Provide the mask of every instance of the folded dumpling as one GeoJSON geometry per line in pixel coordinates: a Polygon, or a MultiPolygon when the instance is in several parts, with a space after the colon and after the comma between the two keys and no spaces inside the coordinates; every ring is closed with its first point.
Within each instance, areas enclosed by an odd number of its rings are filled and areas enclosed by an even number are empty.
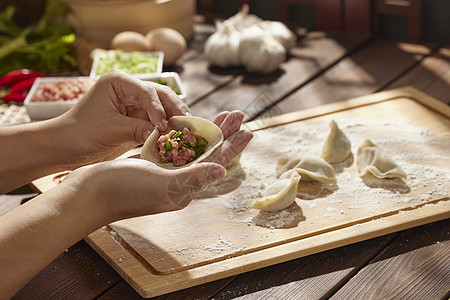
{"type": "Polygon", "coordinates": [[[377,146],[369,140],[365,140],[362,144],[358,149],[357,154],[357,163],[359,176],[362,177],[370,173],[374,176],[378,178],[405,178],[408,176],[397,163],[390,157],[386,154],[377,146]]]}
{"type": "Polygon", "coordinates": [[[173,116],[168,120],[167,131],[162,134],[156,127],[143,145],[140,157],[154,163],[163,168],[172,169],[182,166],[188,166],[194,163],[200,162],[210,155],[213,151],[223,143],[223,134],[220,128],[213,123],[206,119],[198,117],[186,116],[173,116]],[[174,158],[182,158],[189,151],[191,155],[191,159],[182,164],[176,165],[174,158]],[[167,141],[159,141],[162,136],[166,137],[167,141]],[[184,139],[185,136],[194,140],[189,141],[184,139]],[[170,155],[169,160],[161,155],[170,155]]]}
{"type": "Polygon", "coordinates": [[[336,184],[337,180],[332,166],[323,160],[322,159],[307,155],[304,155],[300,158],[288,158],[282,157],[278,158],[277,167],[277,171],[278,175],[280,175],[291,169],[293,169],[301,175],[301,181],[319,181],[323,183],[330,184],[336,184]]]}
{"type": "Polygon", "coordinates": [[[330,123],[330,132],[324,145],[322,152],[322,158],[327,162],[331,164],[339,163],[345,161],[351,154],[351,143],[349,139],[345,134],[338,126],[333,119],[330,123]]]}
{"type": "Polygon", "coordinates": [[[266,196],[260,199],[255,200],[252,204],[253,208],[262,210],[267,211],[275,211],[284,209],[290,206],[294,202],[296,198],[298,185],[301,177],[297,172],[293,170],[289,170],[281,175],[278,180],[268,187],[265,192],[266,196]]]}

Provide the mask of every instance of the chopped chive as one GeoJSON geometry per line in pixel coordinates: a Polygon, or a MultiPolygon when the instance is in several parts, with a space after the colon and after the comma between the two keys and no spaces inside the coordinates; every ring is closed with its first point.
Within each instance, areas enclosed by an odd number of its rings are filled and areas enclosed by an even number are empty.
{"type": "Polygon", "coordinates": [[[198,148],[199,146],[203,147],[209,142],[203,137],[201,137],[198,141],[197,139],[196,145],[198,148]]]}
{"type": "Polygon", "coordinates": [[[176,138],[182,135],[182,131],[178,130],[172,137],[172,138],[176,138]]]}
{"type": "Polygon", "coordinates": [[[166,141],[165,144],[166,151],[168,151],[172,150],[172,145],[170,141],[166,141]]]}
{"type": "Polygon", "coordinates": [[[197,146],[195,149],[195,155],[194,159],[195,159],[202,155],[205,151],[203,146],[197,146]]]}

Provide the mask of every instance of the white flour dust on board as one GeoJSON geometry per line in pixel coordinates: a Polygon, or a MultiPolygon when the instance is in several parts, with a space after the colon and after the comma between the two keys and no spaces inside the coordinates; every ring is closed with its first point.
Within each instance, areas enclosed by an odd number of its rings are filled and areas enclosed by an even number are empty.
{"type": "Polygon", "coordinates": [[[338,186],[331,187],[316,183],[300,182],[296,202],[292,206],[284,210],[273,212],[264,212],[250,208],[255,199],[263,198],[265,189],[277,179],[276,166],[278,156],[294,157],[304,155],[321,156],[323,146],[329,132],[329,124],[325,122],[307,123],[294,123],[255,132],[255,138],[243,153],[239,163],[229,167],[227,177],[204,190],[200,196],[205,198],[222,194],[222,201],[229,211],[228,220],[232,222],[241,222],[273,229],[299,227],[303,222],[313,224],[325,219],[336,221],[350,219],[349,214],[357,210],[359,216],[375,216],[387,212],[425,205],[430,201],[449,196],[450,168],[450,134],[445,134],[439,137],[406,121],[366,121],[355,119],[335,120],[351,141],[354,160],[351,165],[334,165],[338,186]],[[362,178],[358,175],[356,165],[356,150],[366,138],[371,140],[398,163],[407,174],[406,180],[398,178],[392,179],[362,178]]]}

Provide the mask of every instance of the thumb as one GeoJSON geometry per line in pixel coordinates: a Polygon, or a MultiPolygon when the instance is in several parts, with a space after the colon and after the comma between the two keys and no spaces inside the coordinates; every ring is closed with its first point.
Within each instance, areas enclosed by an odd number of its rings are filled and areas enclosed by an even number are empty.
{"type": "Polygon", "coordinates": [[[175,171],[176,175],[170,179],[168,187],[168,198],[174,205],[180,209],[186,207],[199,192],[208,185],[222,178],[226,175],[226,169],[219,164],[211,163],[200,163],[175,171]]]}

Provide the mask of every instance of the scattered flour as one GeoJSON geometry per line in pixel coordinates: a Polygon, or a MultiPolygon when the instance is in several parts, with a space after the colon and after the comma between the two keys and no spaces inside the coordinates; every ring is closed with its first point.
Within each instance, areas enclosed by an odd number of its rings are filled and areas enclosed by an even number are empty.
{"type": "MultiPolygon", "coordinates": [[[[301,235],[348,223],[359,223],[387,213],[402,213],[412,208],[430,205],[442,198],[448,198],[450,187],[450,133],[438,137],[405,121],[374,122],[355,119],[335,120],[351,141],[353,155],[365,139],[371,140],[397,161],[408,175],[407,179],[390,179],[360,178],[357,173],[356,157],[351,165],[335,165],[337,187],[324,186],[318,183],[304,183],[300,182],[296,202],[286,209],[274,212],[265,212],[251,208],[252,201],[264,196],[265,189],[277,179],[276,164],[278,156],[298,156],[304,154],[319,156],[329,131],[329,123],[313,121],[290,124],[255,132],[255,138],[242,155],[240,161],[229,166],[226,178],[205,188],[187,209],[201,209],[206,221],[196,219],[189,224],[191,231],[187,233],[183,228],[175,228],[176,222],[171,223],[170,229],[161,228],[162,234],[152,237],[152,244],[140,236],[129,234],[130,228],[117,226],[117,234],[111,230],[111,236],[119,242],[123,240],[146,255],[152,255],[151,264],[160,264],[161,268],[173,267],[175,272],[178,268],[218,259],[225,259],[245,249],[250,252],[255,246],[262,247],[269,244],[294,239],[301,235]],[[216,211],[220,209],[220,214],[211,215],[214,220],[208,220],[208,204],[216,211]],[[198,244],[197,234],[202,236],[202,244],[198,244]]],[[[158,215],[150,220],[158,227],[158,215]]],[[[187,220],[191,215],[187,212],[180,220],[187,220]]]]}
{"type": "MultiPolygon", "coordinates": [[[[338,120],[339,126],[351,140],[353,155],[365,139],[370,139],[399,163],[408,175],[407,180],[393,179],[360,178],[356,172],[356,158],[350,167],[334,165],[338,184],[336,188],[325,187],[317,183],[310,184],[300,183],[297,204],[309,211],[321,213],[315,215],[316,220],[327,218],[337,215],[344,215],[350,210],[357,210],[362,215],[375,215],[382,212],[400,210],[406,206],[417,206],[434,199],[449,195],[450,169],[450,135],[446,134],[438,138],[426,130],[412,125],[407,121],[396,121],[374,122],[355,119],[338,120]]],[[[248,150],[243,152],[239,170],[230,169],[228,178],[233,178],[237,172],[244,173],[238,189],[240,192],[230,196],[225,204],[229,210],[228,220],[235,222],[243,222],[269,228],[282,228],[291,227],[308,218],[301,209],[292,211],[285,210],[273,213],[265,213],[251,209],[251,203],[264,195],[264,189],[277,179],[275,171],[277,156],[296,156],[306,154],[320,156],[324,142],[329,132],[329,124],[324,122],[306,124],[294,123],[257,132],[255,139],[248,150]],[[275,147],[266,141],[277,141],[275,147]]],[[[220,188],[221,182],[215,188],[220,188]]]]}

